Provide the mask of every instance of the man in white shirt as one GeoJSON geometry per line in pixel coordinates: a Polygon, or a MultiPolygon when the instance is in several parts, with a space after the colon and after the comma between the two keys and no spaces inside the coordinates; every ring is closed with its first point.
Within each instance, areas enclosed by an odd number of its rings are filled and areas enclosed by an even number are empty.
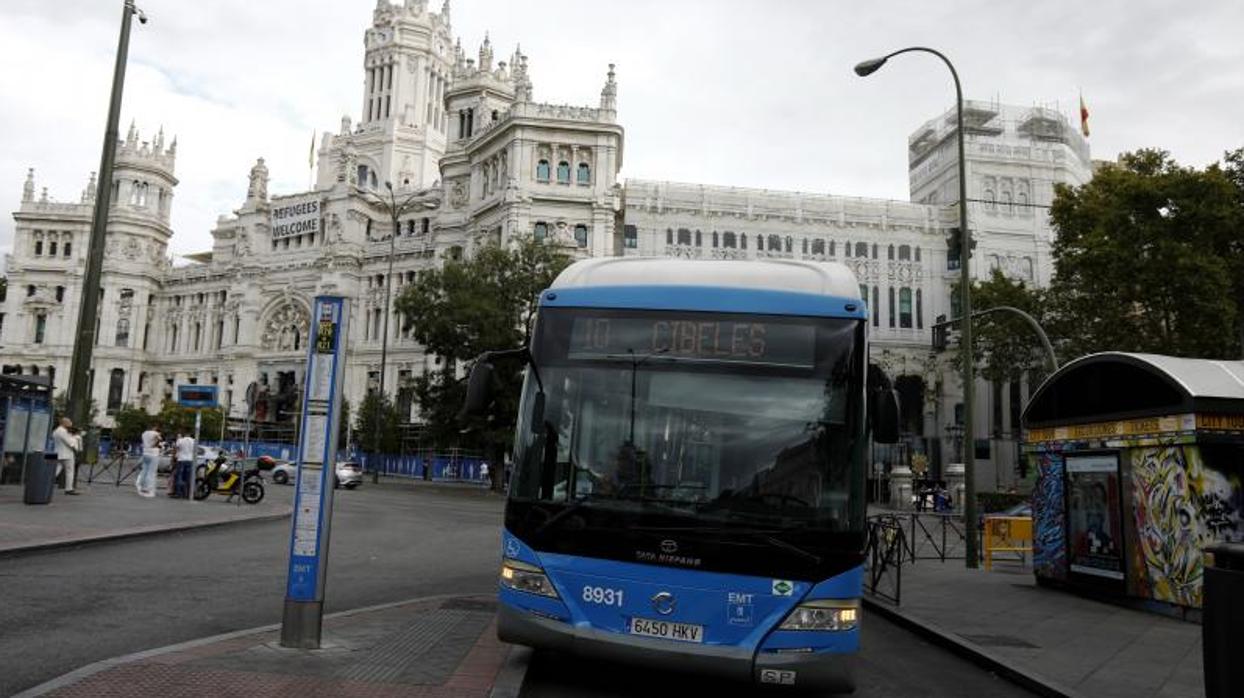
{"type": "Polygon", "coordinates": [[[138,494],[145,497],[155,497],[155,480],[161,449],[161,436],[157,429],[156,425],[152,424],[141,436],[142,450],[142,467],[135,484],[138,494]]]}
{"type": "Polygon", "coordinates": [[[65,495],[78,495],[74,487],[76,450],[81,448],[79,437],[71,432],[72,424],[71,420],[66,417],[60,420],[60,424],[52,433],[57,459],[57,476],[63,471],[65,475],[65,495]]]}
{"type": "Polygon", "coordinates": [[[175,455],[176,465],[174,473],[174,487],[172,496],[176,498],[186,498],[190,492],[189,483],[190,475],[193,470],[193,461],[195,456],[196,444],[194,439],[187,434],[182,434],[175,442],[175,455]]]}

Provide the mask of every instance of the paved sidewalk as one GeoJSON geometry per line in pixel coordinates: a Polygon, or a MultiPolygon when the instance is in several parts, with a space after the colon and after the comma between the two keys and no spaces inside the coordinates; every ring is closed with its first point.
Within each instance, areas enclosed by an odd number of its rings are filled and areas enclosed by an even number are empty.
{"type": "Polygon", "coordinates": [[[190,502],[165,496],[167,480],[161,476],[157,483],[157,496],[149,499],[138,496],[131,479],[117,487],[111,481],[86,484],[84,474],[79,477],[78,496],[67,496],[59,488],[48,505],[27,505],[22,502],[22,485],[0,485],[0,556],[91,542],[235,523],[288,517],[291,512],[292,488],[265,483],[265,499],[254,505],[227,503],[224,496],[213,494],[205,500],[190,502]]]}
{"type": "Polygon", "coordinates": [[[1030,568],[1014,563],[996,563],[993,572],[966,569],[962,560],[944,562],[922,560],[902,568],[901,607],[874,602],[870,605],[881,612],[888,610],[938,636],[946,643],[959,643],[967,651],[1008,666],[1043,686],[1047,695],[1078,695],[1098,697],[1164,698],[1203,696],[1201,625],[1161,615],[1143,612],[1078,596],[1070,592],[1037,586],[1030,568]]]}
{"type": "Polygon", "coordinates": [[[473,698],[516,696],[526,670],[520,652],[496,639],[494,620],[496,602],[493,597],[453,596],[420,599],[325,616],[321,650],[286,649],[279,645],[280,627],[272,626],[214,637],[96,663],[26,692],[18,696],[96,697],[165,696],[411,696],[473,698]]]}

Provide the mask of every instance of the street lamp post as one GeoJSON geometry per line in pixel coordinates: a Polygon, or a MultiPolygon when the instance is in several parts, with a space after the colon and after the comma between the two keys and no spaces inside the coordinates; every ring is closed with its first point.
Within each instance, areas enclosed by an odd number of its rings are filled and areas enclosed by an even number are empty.
{"type": "Polygon", "coordinates": [[[955,85],[956,95],[960,232],[961,236],[960,257],[960,282],[961,314],[964,319],[961,332],[962,370],[965,435],[962,450],[965,473],[964,479],[965,493],[964,511],[966,544],[966,565],[970,568],[977,568],[977,528],[975,490],[975,466],[973,417],[974,395],[974,369],[972,353],[970,253],[971,249],[971,235],[968,225],[963,98],[959,76],[951,61],[939,51],[925,47],[908,47],[880,57],[861,62],[854,67],[856,74],[862,77],[870,75],[884,65],[889,58],[908,52],[921,52],[933,54],[944,62],[950,71],[955,85]]]}
{"type": "MultiPolygon", "coordinates": [[[[378,453],[380,436],[382,430],[383,404],[387,358],[388,331],[391,299],[392,277],[395,258],[396,240],[400,233],[400,217],[414,208],[415,201],[428,193],[424,191],[413,192],[400,203],[391,182],[385,181],[385,187],[388,193],[388,200],[378,195],[373,195],[391,216],[392,228],[388,258],[388,268],[385,280],[385,297],[381,332],[382,336],[382,345],[377,396],[373,429],[373,456],[378,453]]],[[[372,470],[372,482],[379,483],[379,467],[377,463],[372,470]]],[[[423,201],[422,206],[430,208],[435,207],[429,201],[423,201]]]]}
{"type": "Polygon", "coordinates": [[[91,232],[88,241],[86,266],[83,281],[83,289],[71,362],[67,398],[71,421],[85,429],[89,429],[88,419],[91,387],[89,377],[97,336],[96,325],[108,213],[111,202],[111,182],[118,137],[118,129],[132,18],[136,14],[141,24],[147,22],[146,14],[136,7],[133,0],[124,0],[122,20],[116,57],[110,103],[105,130],[91,232]]]}

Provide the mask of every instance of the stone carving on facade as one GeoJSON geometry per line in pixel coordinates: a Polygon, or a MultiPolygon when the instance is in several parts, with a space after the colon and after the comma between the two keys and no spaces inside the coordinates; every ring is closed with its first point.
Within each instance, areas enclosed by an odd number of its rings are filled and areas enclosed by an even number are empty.
{"type": "Polygon", "coordinates": [[[260,345],[264,350],[283,352],[297,351],[304,348],[309,325],[309,319],[307,311],[300,303],[287,300],[272,313],[264,324],[260,337],[260,345]]]}
{"type": "Polygon", "coordinates": [[[887,276],[888,280],[906,283],[913,283],[922,281],[923,275],[922,264],[918,262],[900,261],[888,261],[887,276]]]}
{"type": "Polygon", "coordinates": [[[463,208],[467,202],[467,184],[465,178],[457,178],[451,181],[450,202],[451,207],[455,209],[463,208]]]}
{"type": "Polygon", "coordinates": [[[256,202],[261,203],[268,201],[268,187],[269,171],[264,162],[264,158],[260,157],[250,171],[247,198],[248,202],[256,202]]]}
{"type": "Polygon", "coordinates": [[[138,241],[131,237],[126,240],[122,253],[128,260],[135,261],[142,255],[142,249],[138,241]]]}

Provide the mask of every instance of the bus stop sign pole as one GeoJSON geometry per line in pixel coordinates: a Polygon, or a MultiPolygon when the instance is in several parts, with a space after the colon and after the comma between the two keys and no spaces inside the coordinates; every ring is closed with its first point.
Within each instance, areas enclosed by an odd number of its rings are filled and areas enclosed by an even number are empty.
{"type": "Polygon", "coordinates": [[[340,296],[318,296],[314,302],[302,401],[300,439],[296,468],[295,493],[286,594],[284,602],[280,644],[289,648],[318,649],[320,644],[333,493],[337,424],[340,417],[345,362],[348,304],[340,296]]]}

